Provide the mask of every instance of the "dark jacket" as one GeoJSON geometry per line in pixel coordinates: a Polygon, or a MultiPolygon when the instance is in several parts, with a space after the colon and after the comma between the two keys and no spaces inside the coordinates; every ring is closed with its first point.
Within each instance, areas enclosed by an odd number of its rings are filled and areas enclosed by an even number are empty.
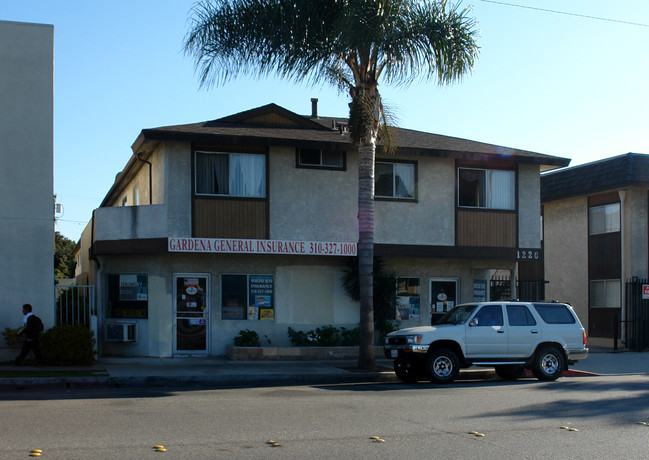
{"type": "Polygon", "coordinates": [[[23,329],[18,333],[19,336],[24,335],[28,341],[38,340],[39,334],[43,329],[42,322],[36,315],[30,315],[27,320],[27,322],[23,329]]]}

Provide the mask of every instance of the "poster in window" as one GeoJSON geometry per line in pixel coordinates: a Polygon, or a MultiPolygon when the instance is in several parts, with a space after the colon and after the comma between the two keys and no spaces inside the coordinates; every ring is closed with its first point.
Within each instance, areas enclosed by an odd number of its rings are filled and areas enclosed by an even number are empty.
{"type": "Polygon", "coordinates": [[[106,313],[106,318],[143,319],[148,318],[148,279],[147,274],[107,274],[107,285],[108,303],[106,313]]]}
{"type": "MultiPolygon", "coordinates": [[[[251,311],[258,312],[258,319],[262,320],[274,320],[274,307],[273,303],[274,291],[274,275],[250,275],[248,280],[249,286],[249,297],[248,295],[249,307],[255,309],[251,311]]],[[[257,318],[250,318],[250,314],[248,319],[257,319],[257,318]]]]}
{"type": "Polygon", "coordinates": [[[397,308],[398,320],[420,320],[420,296],[397,296],[397,308]]]}

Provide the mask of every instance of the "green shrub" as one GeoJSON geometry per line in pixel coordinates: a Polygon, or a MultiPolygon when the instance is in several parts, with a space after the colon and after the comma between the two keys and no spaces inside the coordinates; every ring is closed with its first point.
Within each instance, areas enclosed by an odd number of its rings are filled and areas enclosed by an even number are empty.
{"type": "Polygon", "coordinates": [[[238,335],[234,339],[234,345],[240,347],[260,347],[261,345],[259,336],[257,332],[248,329],[244,330],[240,330],[238,335]]]}
{"type": "Polygon", "coordinates": [[[331,325],[316,328],[307,332],[294,330],[290,326],[288,329],[289,340],[293,346],[313,346],[317,347],[336,346],[355,346],[359,345],[359,329],[357,328],[350,330],[343,328],[339,329],[331,325]]]}
{"type": "Polygon", "coordinates": [[[7,345],[12,346],[16,344],[20,341],[18,334],[22,328],[18,328],[14,329],[9,327],[6,327],[4,331],[1,332],[4,338],[7,345]]]}
{"type": "Polygon", "coordinates": [[[41,335],[41,348],[44,360],[47,364],[64,365],[84,365],[91,364],[94,358],[96,352],[94,348],[95,344],[95,340],[91,331],[87,328],[81,325],[70,326],[69,324],[62,326],[56,326],[48,330],[41,335]]]}
{"type": "Polygon", "coordinates": [[[343,327],[342,327],[340,332],[341,342],[341,346],[360,346],[360,329],[356,328],[349,330],[343,327]]]}

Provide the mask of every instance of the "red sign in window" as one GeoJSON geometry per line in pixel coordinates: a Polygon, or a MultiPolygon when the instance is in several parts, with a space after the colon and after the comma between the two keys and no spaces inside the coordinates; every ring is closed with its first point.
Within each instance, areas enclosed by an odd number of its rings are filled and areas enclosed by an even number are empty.
{"type": "Polygon", "coordinates": [[[642,287],[642,295],[643,299],[649,299],[649,284],[644,284],[642,287]]]}

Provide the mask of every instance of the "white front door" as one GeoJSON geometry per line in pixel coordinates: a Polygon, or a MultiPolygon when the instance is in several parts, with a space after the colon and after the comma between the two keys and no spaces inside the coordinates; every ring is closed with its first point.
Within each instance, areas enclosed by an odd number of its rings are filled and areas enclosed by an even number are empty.
{"type": "Polygon", "coordinates": [[[176,274],[174,278],[174,295],[175,303],[174,308],[175,314],[174,331],[174,355],[203,355],[208,353],[209,332],[209,275],[201,274],[176,274]]]}

